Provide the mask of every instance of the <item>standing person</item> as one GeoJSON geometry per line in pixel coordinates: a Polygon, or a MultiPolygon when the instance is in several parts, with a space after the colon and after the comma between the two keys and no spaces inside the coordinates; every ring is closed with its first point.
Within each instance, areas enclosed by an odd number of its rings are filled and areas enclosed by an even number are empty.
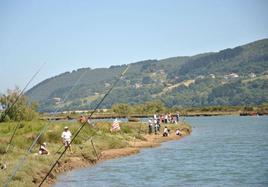
{"type": "Polygon", "coordinates": [[[111,133],[114,132],[120,131],[120,127],[119,123],[120,121],[116,119],[118,118],[115,118],[114,122],[113,122],[111,127],[110,130],[111,133]]]}
{"type": "Polygon", "coordinates": [[[172,123],[177,124],[177,120],[176,116],[172,116],[172,123]]]}
{"type": "Polygon", "coordinates": [[[160,115],[160,122],[163,123],[164,123],[164,115],[162,115],[164,114],[160,115]]]}
{"type": "Polygon", "coordinates": [[[158,130],[157,126],[158,125],[157,122],[156,114],[153,121],[154,122],[154,126],[155,134],[157,134],[157,128],[158,130]]]}
{"type": "Polygon", "coordinates": [[[158,124],[156,122],[154,125],[154,129],[155,135],[158,134],[158,124]]]}
{"type": "Polygon", "coordinates": [[[148,122],[149,134],[151,134],[153,130],[153,121],[151,117],[148,122]]]}
{"type": "Polygon", "coordinates": [[[159,118],[157,121],[157,131],[160,132],[161,123],[159,118]]]}
{"type": "Polygon", "coordinates": [[[63,131],[61,136],[63,144],[64,144],[66,150],[68,147],[69,149],[72,154],[71,146],[70,141],[71,143],[71,137],[72,135],[67,126],[65,126],[64,129],[64,131],[63,131]]]}
{"type": "Polygon", "coordinates": [[[176,114],[176,119],[178,123],[179,121],[179,119],[180,115],[178,111],[176,114]]]}
{"type": "Polygon", "coordinates": [[[169,115],[165,114],[164,120],[167,125],[168,122],[168,116],[169,115]]]}
{"type": "Polygon", "coordinates": [[[154,119],[157,119],[157,114],[154,114],[154,119]]]}
{"type": "Polygon", "coordinates": [[[172,123],[172,116],[170,112],[168,115],[168,122],[172,123]]]}

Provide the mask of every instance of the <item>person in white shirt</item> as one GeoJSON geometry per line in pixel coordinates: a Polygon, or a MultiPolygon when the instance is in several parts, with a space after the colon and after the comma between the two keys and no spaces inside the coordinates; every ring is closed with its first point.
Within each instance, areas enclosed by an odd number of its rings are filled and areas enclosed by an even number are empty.
{"type": "Polygon", "coordinates": [[[61,136],[63,144],[64,144],[66,150],[69,146],[70,153],[71,151],[72,153],[70,142],[71,144],[71,137],[72,135],[67,126],[65,126],[64,129],[64,131],[63,131],[61,136]]]}
{"type": "Polygon", "coordinates": [[[163,134],[163,136],[169,136],[169,131],[167,127],[165,126],[163,134]]]}
{"type": "Polygon", "coordinates": [[[182,134],[182,133],[178,128],[176,131],[176,135],[177,135],[181,136],[182,134]]]}
{"type": "Polygon", "coordinates": [[[44,141],[44,143],[40,145],[39,152],[40,155],[44,155],[44,154],[48,155],[49,153],[47,147],[46,149],[46,144],[44,141]]]}
{"type": "Polygon", "coordinates": [[[153,119],[151,117],[148,121],[149,134],[151,134],[153,130],[153,119]]]}

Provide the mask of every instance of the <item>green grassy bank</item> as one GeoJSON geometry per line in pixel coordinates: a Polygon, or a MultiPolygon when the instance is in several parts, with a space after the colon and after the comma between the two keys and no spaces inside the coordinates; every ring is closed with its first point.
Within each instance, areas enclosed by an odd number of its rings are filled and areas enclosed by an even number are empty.
{"type": "MultiPolygon", "coordinates": [[[[58,158],[59,154],[57,151],[62,147],[61,136],[64,126],[68,126],[73,135],[81,125],[77,122],[50,122],[39,120],[35,121],[27,122],[16,122],[0,123],[0,149],[1,163],[7,162],[7,169],[0,169],[0,181],[5,182],[12,172],[20,159],[25,155],[27,150],[43,127],[48,124],[48,128],[37,144],[24,162],[23,165],[11,182],[8,186],[35,186],[40,183],[41,180],[45,175],[54,161],[58,158]],[[40,143],[44,142],[47,142],[47,147],[50,151],[50,155],[37,155],[40,143]],[[5,151],[8,143],[17,124],[19,125],[13,140],[7,153],[5,151]]],[[[85,126],[72,145],[73,153],[67,152],[61,160],[61,163],[70,162],[70,157],[79,157],[93,163],[98,159],[93,149],[90,139],[93,137],[93,141],[98,155],[104,150],[120,148],[130,147],[129,141],[134,139],[146,140],[144,136],[148,133],[147,124],[137,123],[120,123],[121,131],[116,133],[111,134],[109,130],[112,124],[108,122],[97,122],[93,127],[89,125],[85,126]]],[[[183,129],[185,128],[191,131],[191,127],[187,124],[183,122],[176,125],[172,124],[167,125],[173,132],[177,128],[183,129]]],[[[163,124],[160,129],[163,130],[163,124]]]]}

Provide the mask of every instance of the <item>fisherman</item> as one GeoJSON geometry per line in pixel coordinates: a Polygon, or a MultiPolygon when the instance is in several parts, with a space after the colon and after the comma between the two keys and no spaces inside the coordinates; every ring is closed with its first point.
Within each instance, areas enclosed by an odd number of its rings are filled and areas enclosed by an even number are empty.
{"type": "Polygon", "coordinates": [[[164,129],[163,136],[165,137],[169,136],[169,130],[166,125],[164,129]]]}
{"type": "Polygon", "coordinates": [[[181,136],[182,134],[182,133],[178,128],[176,131],[176,135],[181,136]]]}
{"type": "Polygon", "coordinates": [[[164,117],[164,121],[167,125],[168,121],[168,115],[166,113],[164,117]]]}
{"type": "Polygon", "coordinates": [[[179,122],[180,113],[178,111],[176,114],[176,121],[179,122]]]}
{"type": "Polygon", "coordinates": [[[153,119],[151,117],[148,121],[149,134],[151,134],[153,130],[153,119]]]}
{"type": "Polygon", "coordinates": [[[161,123],[160,119],[157,119],[157,131],[160,132],[161,123]]]}
{"type": "Polygon", "coordinates": [[[154,123],[154,132],[156,136],[158,133],[158,124],[156,123],[154,123]]]}
{"type": "Polygon", "coordinates": [[[177,124],[177,117],[176,116],[172,116],[172,122],[173,124],[177,124]]]}
{"type": "Polygon", "coordinates": [[[61,136],[63,144],[64,144],[66,150],[68,147],[69,149],[72,154],[71,146],[70,142],[71,144],[71,137],[72,135],[67,126],[65,126],[64,129],[64,131],[63,131],[61,136]]]}
{"type": "Polygon", "coordinates": [[[117,117],[112,124],[111,128],[110,129],[111,134],[113,132],[115,132],[120,131],[120,127],[119,122],[121,121],[117,120],[117,117]]]}
{"type": "Polygon", "coordinates": [[[46,146],[46,143],[45,142],[41,144],[39,150],[39,152],[37,152],[41,155],[45,155],[43,154],[49,155],[49,152],[46,146]]]}
{"type": "Polygon", "coordinates": [[[85,123],[87,120],[85,116],[81,115],[79,119],[80,124],[81,123],[85,123]]]}

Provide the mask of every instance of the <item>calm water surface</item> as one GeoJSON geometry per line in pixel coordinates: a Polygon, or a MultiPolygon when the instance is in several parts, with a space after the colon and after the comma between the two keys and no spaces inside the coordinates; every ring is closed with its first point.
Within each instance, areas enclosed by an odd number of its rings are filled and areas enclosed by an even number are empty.
{"type": "Polygon", "coordinates": [[[160,147],[151,149],[143,149],[139,154],[123,158],[107,161],[90,168],[81,169],[66,173],[60,176],[56,187],[75,186],[100,187],[118,187],[131,186],[135,187],[152,186],[152,187],[159,186],[167,187],[176,186],[268,186],[268,117],[203,117],[185,118],[193,127],[193,131],[192,135],[181,140],[164,143],[160,147]]]}

